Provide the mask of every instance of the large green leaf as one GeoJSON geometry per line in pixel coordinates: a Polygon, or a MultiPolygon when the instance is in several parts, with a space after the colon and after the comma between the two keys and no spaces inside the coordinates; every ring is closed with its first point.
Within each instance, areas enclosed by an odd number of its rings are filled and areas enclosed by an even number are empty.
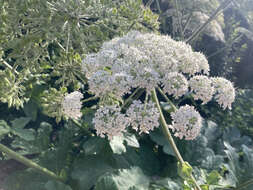
{"type": "Polygon", "coordinates": [[[69,171],[70,165],[74,158],[71,157],[73,146],[73,141],[75,137],[76,130],[74,126],[75,125],[65,125],[65,126],[61,128],[61,130],[57,135],[58,140],[54,144],[49,150],[49,148],[40,155],[39,160],[39,164],[43,166],[48,168],[58,174],[61,175],[65,176],[69,171]]]}
{"type": "Polygon", "coordinates": [[[144,190],[148,189],[149,185],[149,177],[145,176],[141,169],[137,167],[132,167],[134,168],[118,170],[117,172],[111,173],[106,173],[104,176],[100,177],[96,184],[95,189],[96,190],[134,190],[132,189],[139,190],[144,190]]]}
{"type": "Polygon", "coordinates": [[[0,120],[0,140],[1,138],[2,137],[10,132],[11,130],[7,123],[3,120],[0,120]]]}
{"type": "Polygon", "coordinates": [[[27,117],[29,117],[33,120],[31,121],[36,121],[38,113],[38,107],[36,103],[34,101],[30,100],[29,102],[25,104],[23,109],[27,117]]]}
{"type": "Polygon", "coordinates": [[[31,120],[31,118],[29,117],[21,117],[16,119],[12,121],[11,120],[12,126],[12,133],[18,136],[22,139],[29,141],[31,141],[35,139],[35,131],[32,129],[24,129],[24,128],[31,120]]]}
{"type": "Polygon", "coordinates": [[[71,176],[76,182],[77,189],[88,190],[94,185],[99,177],[103,175],[107,172],[113,171],[113,169],[111,165],[105,160],[103,156],[99,155],[90,155],[79,159],[74,162],[73,169],[71,175],[71,176]]]}
{"type": "Polygon", "coordinates": [[[46,190],[71,190],[73,189],[69,186],[62,183],[58,181],[48,181],[45,185],[46,190]]]}
{"type": "Polygon", "coordinates": [[[49,179],[49,178],[31,169],[29,169],[22,171],[18,171],[11,175],[9,175],[5,181],[3,188],[6,190],[46,190],[44,186],[45,184],[49,179]]]}
{"type": "Polygon", "coordinates": [[[163,148],[164,153],[169,154],[167,155],[175,156],[175,154],[171,146],[168,141],[164,136],[160,130],[156,130],[150,133],[150,135],[151,139],[159,145],[161,145],[163,148]]]}
{"type": "Polygon", "coordinates": [[[22,129],[31,121],[31,118],[29,117],[21,117],[16,119],[15,119],[12,121],[11,122],[13,128],[22,129]]]}
{"type": "Polygon", "coordinates": [[[114,154],[113,156],[118,167],[121,168],[138,167],[142,169],[145,173],[145,174],[152,175],[159,175],[159,172],[161,168],[158,155],[156,155],[155,150],[154,152],[153,146],[148,146],[150,145],[144,143],[142,144],[141,144],[139,149],[134,148],[130,147],[127,148],[127,152],[121,155],[118,155],[114,154]]]}
{"type": "MultiPolygon", "coordinates": [[[[35,138],[27,138],[16,137],[12,143],[11,146],[14,148],[18,148],[19,150],[18,152],[21,154],[30,154],[41,153],[49,148],[50,140],[50,134],[52,131],[52,126],[49,124],[45,122],[41,122],[40,126],[37,131],[33,133],[34,137],[35,138]]],[[[22,137],[25,135],[23,133],[23,135],[22,137]]],[[[26,129],[25,129],[23,130],[28,130],[26,129]]]]}
{"type": "Polygon", "coordinates": [[[86,155],[90,155],[97,154],[101,153],[106,146],[108,146],[108,142],[107,140],[103,138],[97,137],[93,136],[95,137],[90,137],[83,145],[83,149],[86,155]]]}
{"type": "Polygon", "coordinates": [[[111,148],[113,152],[113,153],[117,154],[121,154],[125,152],[126,152],[126,148],[124,144],[124,138],[121,136],[114,136],[112,140],[111,139],[109,143],[111,148]]]}
{"type": "Polygon", "coordinates": [[[124,140],[128,146],[138,148],[140,147],[139,143],[135,135],[133,134],[128,133],[124,133],[124,140]]]}
{"type": "Polygon", "coordinates": [[[163,179],[158,179],[154,180],[153,184],[151,185],[150,190],[182,190],[181,185],[178,181],[174,180],[173,180],[170,178],[161,178],[163,179]]]}

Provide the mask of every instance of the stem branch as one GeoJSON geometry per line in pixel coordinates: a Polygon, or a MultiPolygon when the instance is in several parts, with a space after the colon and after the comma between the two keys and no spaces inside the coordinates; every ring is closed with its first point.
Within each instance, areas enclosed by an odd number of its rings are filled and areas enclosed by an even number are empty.
{"type": "Polygon", "coordinates": [[[145,90],[143,89],[137,88],[126,100],[122,106],[122,109],[126,109],[132,102],[134,99],[138,99],[143,93],[145,90]]]}
{"type": "MultiPolygon", "coordinates": [[[[185,163],[178,149],[168,128],[166,121],[162,112],[162,110],[156,93],[155,88],[152,92],[152,96],[155,102],[160,114],[161,127],[164,135],[165,137],[169,142],[179,162],[183,165],[185,163]]],[[[197,183],[194,177],[191,174],[191,179],[195,185],[197,189],[197,190],[201,190],[200,186],[197,183]]]]}
{"type": "Polygon", "coordinates": [[[64,182],[65,180],[65,179],[61,177],[56,175],[55,173],[51,171],[46,168],[41,167],[41,166],[34,162],[15,152],[4,145],[2,144],[0,144],[0,151],[4,152],[5,153],[10,157],[19,162],[27,166],[28,167],[32,168],[43,174],[48,176],[54,179],[59,180],[64,182]]]}

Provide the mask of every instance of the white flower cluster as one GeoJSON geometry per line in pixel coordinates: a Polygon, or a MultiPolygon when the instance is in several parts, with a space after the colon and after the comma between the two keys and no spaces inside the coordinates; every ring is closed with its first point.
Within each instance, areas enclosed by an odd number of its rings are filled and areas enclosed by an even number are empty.
{"type": "Polygon", "coordinates": [[[108,42],[104,43],[101,49],[98,53],[88,55],[83,61],[83,70],[88,78],[89,90],[97,96],[101,96],[112,93],[120,97],[128,93],[130,89],[138,87],[146,89],[147,93],[150,93],[152,89],[160,85],[165,86],[166,92],[177,97],[184,95],[188,90],[187,81],[183,74],[189,77],[202,72],[205,74],[209,74],[209,66],[204,54],[193,52],[191,46],[190,46],[183,42],[178,42],[172,39],[168,36],[164,36],[155,34],[143,34],[135,30],[120,38],[116,38],[108,42]]]}
{"type": "Polygon", "coordinates": [[[106,134],[110,140],[114,137],[112,136],[122,136],[122,133],[127,129],[125,128],[129,125],[129,121],[128,119],[124,114],[120,113],[120,107],[119,107],[115,105],[111,106],[107,106],[99,108],[95,114],[95,116],[93,119],[93,123],[96,130],[97,135],[103,137],[105,137],[106,134]]]}
{"type": "Polygon", "coordinates": [[[122,136],[122,133],[125,132],[127,127],[131,126],[135,130],[140,132],[138,133],[149,133],[149,131],[154,129],[155,127],[159,127],[159,113],[157,108],[156,108],[154,103],[149,102],[145,105],[140,101],[134,101],[128,110],[126,114],[120,113],[121,108],[115,105],[109,106],[105,106],[98,109],[93,120],[93,123],[96,130],[97,135],[103,137],[108,136],[108,139],[112,139],[114,135],[115,136],[122,136]]]}
{"type": "MultiPolygon", "coordinates": [[[[109,95],[120,99],[125,95],[130,93],[132,89],[137,88],[145,89],[147,95],[150,96],[152,90],[158,87],[162,87],[163,92],[176,98],[178,98],[190,92],[195,100],[200,100],[205,104],[210,101],[213,97],[223,109],[230,108],[235,96],[235,91],[231,82],[223,78],[209,78],[209,67],[207,59],[202,53],[193,51],[190,45],[183,42],[176,41],[167,36],[147,33],[143,34],[135,30],[120,38],[116,38],[108,42],[104,43],[101,49],[98,53],[88,55],[83,61],[82,67],[88,80],[89,88],[90,92],[100,97],[106,97],[109,95]]],[[[93,122],[98,135],[103,137],[106,135],[111,138],[115,135],[120,135],[129,124],[140,133],[146,133],[159,125],[158,121],[159,115],[153,104],[149,102],[148,104],[144,105],[139,101],[135,101],[130,107],[126,114],[122,114],[118,107],[103,107],[98,109],[93,122]]],[[[201,118],[198,112],[189,106],[183,106],[176,112],[172,114],[173,120],[172,128],[176,131],[175,135],[181,138],[185,135],[185,139],[194,139],[199,132],[201,124],[201,118]]]]}
{"type": "Polygon", "coordinates": [[[215,100],[224,108],[230,108],[235,96],[225,98],[220,94],[228,88],[234,92],[232,83],[228,81],[224,82],[225,86],[220,86],[217,91],[217,82],[208,77],[209,71],[209,66],[206,58],[201,52],[193,52],[192,48],[184,42],[179,42],[172,39],[168,36],[164,36],[155,34],[143,34],[135,30],[120,38],[116,38],[108,42],[104,43],[101,49],[98,53],[88,55],[83,61],[83,70],[87,76],[90,91],[97,96],[104,96],[108,94],[113,94],[119,98],[130,92],[131,89],[137,87],[144,88],[149,95],[151,90],[161,85],[164,92],[177,98],[181,97],[190,91],[195,100],[200,99],[204,104],[210,101],[216,93],[215,100]]]}
{"type": "Polygon", "coordinates": [[[176,72],[171,72],[166,74],[163,80],[164,80],[163,82],[164,86],[163,91],[168,94],[171,95],[172,95],[176,98],[178,98],[183,95],[187,92],[188,92],[188,84],[187,80],[184,76],[183,74],[176,72]]]}
{"type": "Polygon", "coordinates": [[[155,127],[159,127],[159,116],[160,118],[159,112],[154,103],[150,101],[145,105],[144,103],[143,105],[141,101],[133,101],[133,102],[127,111],[127,113],[126,113],[129,118],[130,123],[131,127],[140,133],[146,133],[148,134],[151,129],[152,131],[155,127]]]}
{"type": "Polygon", "coordinates": [[[193,98],[196,100],[200,99],[201,100],[204,102],[201,104],[205,104],[211,100],[213,96],[214,92],[214,87],[212,85],[212,81],[206,76],[201,75],[197,75],[197,76],[192,77],[189,82],[189,85],[193,94],[193,98]]]}
{"type": "Polygon", "coordinates": [[[184,136],[185,138],[185,140],[192,140],[196,138],[199,134],[201,129],[202,124],[202,120],[200,115],[194,108],[194,107],[187,105],[184,106],[180,107],[179,109],[171,114],[172,120],[172,125],[168,126],[176,133],[173,134],[181,139],[183,139],[184,136]]]}
{"type": "Polygon", "coordinates": [[[215,99],[221,107],[222,105],[223,109],[226,109],[228,107],[230,110],[231,108],[231,104],[234,102],[235,98],[235,90],[232,83],[229,81],[225,79],[220,77],[215,77],[217,78],[211,78],[213,85],[215,89],[215,99]]]}
{"type": "Polygon", "coordinates": [[[75,91],[71,93],[66,95],[62,103],[62,108],[64,115],[70,118],[77,119],[81,117],[82,115],[82,113],[80,111],[82,104],[81,100],[83,97],[82,93],[79,92],[79,91],[75,91]]]}

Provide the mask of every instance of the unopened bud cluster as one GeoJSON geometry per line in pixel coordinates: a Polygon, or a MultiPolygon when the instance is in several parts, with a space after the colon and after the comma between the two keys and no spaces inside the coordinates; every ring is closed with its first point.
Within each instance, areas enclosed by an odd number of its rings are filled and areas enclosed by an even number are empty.
{"type": "MultiPolygon", "coordinates": [[[[137,88],[145,89],[147,96],[150,96],[152,90],[156,88],[161,87],[164,93],[178,99],[186,94],[191,94],[195,100],[201,100],[204,105],[214,98],[223,109],[227,108],[231,109],[231,105],[235,98],[235,91],[231,82],[223,78],[218,77],[216,78],[209,77],[209,66],[206,58],[201,52],[194,52],[190,46],[184,42],[176,41],[167,36],[146,33],[145,35],[135,30],[120,38],[116,38],[108,42],[104,43],[101,49],[98,53],[88,55],[83,61],[83,70],[87,77],[90,92],[99,97],[104,97],[112,94],[121,100],[126,94],[130,94],[131,90],[137,88]]],[[[119,108],[105,107],[98,109],[93,121],[98,135],[104,137],[105,133],[110,138],[114,135],[119,135],[125,130],[128,125],[141,133],[147,133],[159,125],[158,120],[159,114],[153,103],[149,102],[144,104],[137,100],[129,107],[125,114],[121,113],[119,108]],[[113,109],[115,111],[108,111],[113,109]]],[[[176,112],[172,113],[172,124],[170,127],[175,131],[175,135],[188,140],[193,139],[198,135],[201,125],[201,118],[198,112],[191,106],[179,107],[176,112]]]]}

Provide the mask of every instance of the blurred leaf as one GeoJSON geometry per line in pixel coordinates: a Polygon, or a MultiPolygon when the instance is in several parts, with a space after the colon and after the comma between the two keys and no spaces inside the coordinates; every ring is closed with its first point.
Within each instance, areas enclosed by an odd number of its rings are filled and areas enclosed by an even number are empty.
{"type": "Polygon", "coordinates": [[[21,117],[16,119],[12,121],[11,120],[12,128],[20,129],[23,129],[31,120],[31,118],[29,117],[21,117]]]}
{"type": "Polygon", "coordinates": [[[99,178],[96,184],[95,189],[96,190],[134,190],[132,189],[139,190],[144,190],[148,189],[149,185],[149,181],[148,177],[144,175],[141,169],[137,167],[134,167],[130,169],[123,169],[113,173],[107,173],[103,176],[99,178]]]}
{"type": "Polygon", "coordinates": [[[150,189],[153,190],[159,190],[157,189],[162,190],[181,190],[181,184],[175,182],[178,182],[175,180],[170,179],[172,178],[166,178],[162,179],[154,180],[153,184],[152,184],[150,189]]]}
{"type": "Polygon", "coordinates": [[[0,120],[0,140],[1,138],[2,137],[10,132],[11,130],[7,123],[3,120],[0,120]]]}
{"type": "Polygon", "coordinates": [[[218,183],[221,178],[220,174],[216,171],[215,170],[210,173],[208,175],[206,181],[207,179],[207,184],[212,185],[214,185],[218,184],[218,183]]]}
{"type": "Polygon", "coordinates": [[[138,148],[140,147],[139,143],[135,135],[133,134],[128,133],[124,133],[124,140],[128,146],[138,148]]]}
{"type": "Polygon", "coordinates": [[[18,137],[15,138],[11,145],[13,148],[17,148],[19,149],[18,152],[23,155],[30,154],[41,153],[49,148],[50,140],[50,134],[52,131],[52,126],[49,124],[45,122],[42,122],[40,125],[39,129],[34,133],[34,139],[30,139],[18,137]]]}
{"type": "Polygon", "coordinates": [[[30,117],[32,121],[36,121],[38,112],[38,107],[35,102],[34,102],[30,100],[29,102],[25,104],[23,109],[27,117],[30,117]]]}
{"type": "Polygon", "coordinates": [[[192,169],[191,165],[187,162],[184,162],[182,165],[179,161],[178,164],[178,171],[177,171],[180,177],[182,177],[184,179],[189,179],[192,174],[193,169],[192,169]]]}
{"type": "Polygon", "coordinates": [[[35,139],[35,131],[32,129],[24,129],[24,128],[31,120],[31,118],[29,117],[23,117],[16,119],[12,121],[11,120],[12,126],[13,127],[11,129],[12,133],[27,141],[31,141],[35,139]]]}
{"type": "Polygon", "coordinates": [[[71,190],[73,189],[69,186],[62,183],[58,181],[48,181],[45,185],[46,190],[71,190]]]}
{"type": "Polygon", "coordinates": [[[18,171],[8,176],[4,183],[4,184],[3,188],[6,190],[35,190],[33,189],[40,190],[46,190],[44,186],[45,184],[49,179],[49,178],[31,169],[27,169],[23,171],[18,171]]]}
{"type": "Polygon", "coordinates": [[[96,155],[91,155],[76,160],[73,165],[73,169],[71,173],[71,177],[75,180],[77,181],[77,189],[88,190],[94,185],[99,177],[103,175],[107,172],[113,171],[113,169],[111,165],[107,162],[105,160],[101,155],[95,156],[96,155]]]}
{"type": "Polygon", "coordinates": [[[161,145],[163,148],[164,153],[166,153],[167,154],[175,157],[175,154],[171,146],[168,141],[164,136],[160,130],[156,130],[150,133],[150,135],[151,139],[159,145],[161,145]]]}
{"type": "Polygon", "coordinates": [[[114,136],[112,140],[109,141],[110,146],[113,152],[113,153],[117,154],[121,154],[125,152],[126,152],[126,148],[124,144],[124,137],[118,136],[114,136]]]}
{"type": "Polygon", "coordinates": [[[83,148],[86,155],[90,155],[97,154],[101,153],[102,151],[105,147],[106,146],[108,146],[108,141],[106,139],[98,137],[91,137],[83,144],[83,148]]]}

